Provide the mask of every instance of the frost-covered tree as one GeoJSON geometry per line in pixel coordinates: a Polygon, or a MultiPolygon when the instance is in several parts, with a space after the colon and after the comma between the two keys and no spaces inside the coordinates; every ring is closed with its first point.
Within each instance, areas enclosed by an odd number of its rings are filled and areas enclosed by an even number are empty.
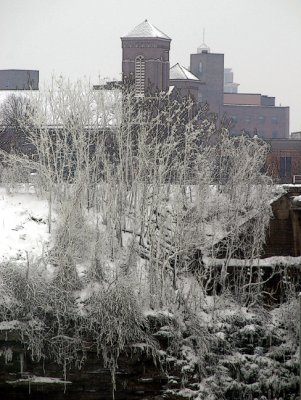
{"type": "MultiPolygon", "coordinates": [[[[218,128],[208,116],[206,109],[198,108],[188,99],[178,102],[165,93],[149,98],[137,98],[131,90],[94,91],[82,82],[72,83],[60,79],[31,99],[36,111],[26,132],[34,150],[31,157],[1,152],[5,160],[12,164],[21,163],[24,169],[35,172],[36,191],[49,199],[49,230],[53,234],[52,248],[43,263],[52,266],[51,291],[43,301],[49,305],[54,324],[47,334],[47,348],[66,369],[66,358],[75,362],[86,336],[91,336],[114,374],[119,353],[131,342],[144,339],[155,349],[155,344],[149,335],[148,324],[141,310],[152,308],[171,311],[180,317],[174,328],[180,335],[183,325],[190,321],[189,331],[198,353],[200,372],[210,345],[209,334],[200,318],[207,294],[218,294],[235,296],[241,306],[251,300],[259,304],[262,278],[258,275],[255,282],[243,267],[238,276],[229,278],[229,266],[234,257],[242,256],[253,262],[260,254],[269,217],[271,194],[270,180],[263,172],[267,148],[261,141],[243,137],[230,138],[225,127],[218,128]],[[73,323],[76,340],[71,339],[71,319],[73,323]],[[52,230],[53,209],[55,209],[56,223],[52,230]],[[215,262],[222,257],[222,269],[215,262]],[[198,329],[204,336],[197,336],[198,329]]],[[[175,339],[172,347],[181,351],[180,341],[175,339]]],[[[39,319],[40,308],[36,308],[35,316],[39,319]]],[[[217,313],[213,306],[212,314],[215,319],[217,313]]]]}
{"type": "Polygon", "coordinates": [[[263,142],[243,137],[230,138],[225,128],[218,129],[208,117],[207,110],[199,109],[187,98],[179,102],[164,93],[150,98],[138,99],[130,89],[117,89],[109,91],[93,90],[84,82],[71,83],[60,78],[30,100],[36,112],[31,115],[31,123],[27,128],[27,135],[35,150],[33,156],[21,158],[13,155],[9,160],[22,161],[26,168],[36,171],[38,190],[47,194],[49,201],[49,230],[51,230],[52,206],[54,201],[62,218],[65,233],[61,233],[74,248],[74,238],[90,233],[98,244],[102,236],[102,261],[94,244],[87,246],[87,252],[94,250],[89,256],[99,265],[114,262],[115,274],[134,273],[142,258],[149,294],[151,303],[164,305],[166,280],[170,280],[176,290],[178,275],[201,262],[200,255],[213,258],[223,254],[225,260],[225,271],[230,260],[240,252],[244,258],[257,258],[260,253],[269,217],[269,202],[271,197],[270,180],[262,171],[265,160],[267,149],[263,142]],[[90,229],[81,231],[77,220],[86,219],[90,229]],[[88,222],[87,216],[98,223],[88,222]]]}
{"type": "Polygon", "coordinates": [[[10,94],[4,101],[1,105],[0,110],[0,125],[13,128],[19,131],[23,131],[27,126],[31,124],[31,119],[34,114],[34,108],[28,96],[20,95],[10,94]]]}

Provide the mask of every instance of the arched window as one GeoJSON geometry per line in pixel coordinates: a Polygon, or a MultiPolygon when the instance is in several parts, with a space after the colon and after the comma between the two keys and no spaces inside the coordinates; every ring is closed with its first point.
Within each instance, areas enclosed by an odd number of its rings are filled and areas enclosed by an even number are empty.
{"type": "Polygon", "coordinates": [[[143,98],[144,94],[145,72],[145,62],[144,57],[140,55],[136,57],[135,62],[135,95],[143,98]]]}
{"type": "Polygon", "coordinates": [[[203,71],[203,66],[201,61],[199,64],[199,73],[202,73],[203,71]]]}

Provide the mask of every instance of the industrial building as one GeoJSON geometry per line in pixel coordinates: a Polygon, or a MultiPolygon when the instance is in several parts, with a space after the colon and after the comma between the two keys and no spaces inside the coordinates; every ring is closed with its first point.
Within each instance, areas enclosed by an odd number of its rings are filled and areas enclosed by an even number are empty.
{"type": "Polygon", "coordinates": [[[154,26],[150,22],[145,20],[122,38],[122,67],[123,81],[130,80],[134,83],[137,96],[143,97],[155,92],[165,91],[171,93],[175,91],[183,97],[190,96],[196,103],[209,105],[210,112],[215,113],[219,121],[225,116],[230,122],[230,135],[245,135],[262,138],[270,144],[270,153],[267,159],[267,169],[280,183],[291,183],[299,174],[301,179],[301,141],[297,135],[291,140],[289,130],[289,107],[276,106],[275,97],[264,95],[260,93],[238,93],[239,84],[234,82],[232,70],[224,67],[224,55],[211,52],[209,47],[204,43],[199,46],[196,53],[190,55],[190,65],[188,69],[179,64],[169,67],[169,55],[171,38],[154,26]]]}
{"type": "Polygon", "coordinates": [[[32,70],[10,69],[6,69],[4,70],[0,70],[0,90],[39,90],[39,70],[32,70]]]}
{"type": "Polygon", "coordinates": [[[255,94],[238,93],[238,84],[233,82],[233,74],[230,68],[224,68],[224,55],[211,52],[209,47],[204,43],[198,48],[196,53],[190,55],[190,65],[188,69],[178,64],[170,68],[169,57],[171,38],[154,26],[150,22],[145,20],[126,35],[121,38],[122,44],[122,67],[123,79],[133,79],[137,96],[143,96],[158,91],[170,91],[174,88],[184,96],[190,95],[198,103],[208,103],[210,111],[217,114],[220,118],[225,114],[231,121],[231,134],[236,135],[246,133],[252,136],[256,135],[265,139],[279,138],[289,138],[289,107],[279,107],[275,105],[275,98],[255,93],[255,94]]]}

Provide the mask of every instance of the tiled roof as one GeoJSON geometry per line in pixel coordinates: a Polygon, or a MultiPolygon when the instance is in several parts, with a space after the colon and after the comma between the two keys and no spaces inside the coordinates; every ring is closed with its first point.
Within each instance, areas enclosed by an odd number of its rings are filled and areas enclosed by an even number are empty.
{"type": "Polygon", "coordinates": [[[127,34],[122,37],[124,38],[159,38],[171,40],[168,36],[161,31],[155,27],[149,22],[146,20],[140,24],[133,29],[132,31],[127,34]]]}
{"type": "Polygon", "coordinates": [[[170,80],[199,80],[196,76],[192,74],[189,70],[183,67],[178,63],[176,64],[170,68],[170,80]]]}

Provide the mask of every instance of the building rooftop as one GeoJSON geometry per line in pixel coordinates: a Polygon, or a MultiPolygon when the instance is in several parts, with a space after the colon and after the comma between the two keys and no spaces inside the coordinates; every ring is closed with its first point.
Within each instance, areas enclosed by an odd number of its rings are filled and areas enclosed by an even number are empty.
{"type": "Polygon", "coordinates": [[[147,19],[144,21],[127,34],[122,37],[123,38],[158,38],[170,40],[172,39],[169,37],[157,28],[153,26],[147,19]]]}
{"type": "Polygon", "coordinates": [[[39,70],[11,69],[0,69],[0,90],[38,90],[39,86],[39,70]]]}
{"type": "Polygon", "coordinates": [[[210,53],[210,49],[208,45],[207,44],[203,42],[197,49],[197,53],[210,53]]]}
{"type": "Polygon", "coordinates": [[[176,64],[170,68],[170,80],[196,80],[198,81],[199,79],[187,69],[184,67],[183,67],[178,63],[176,64]]]}

